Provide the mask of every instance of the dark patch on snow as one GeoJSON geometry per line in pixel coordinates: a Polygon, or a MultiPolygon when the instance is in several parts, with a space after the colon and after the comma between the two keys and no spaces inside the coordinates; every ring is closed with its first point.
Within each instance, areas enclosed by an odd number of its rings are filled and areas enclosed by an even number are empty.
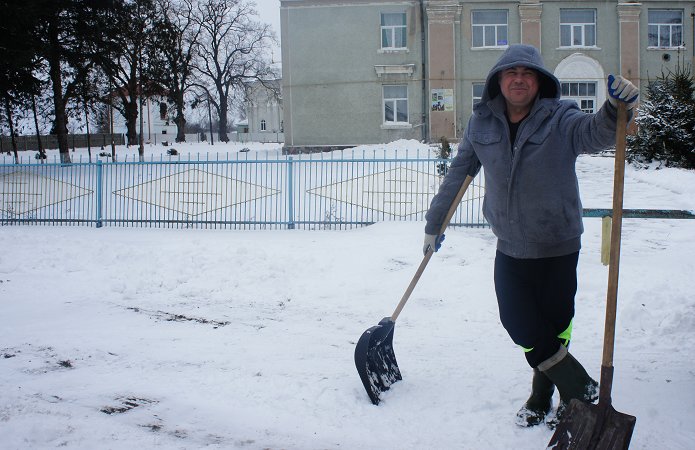
{"type": "Polygon", "coordinates": [[[219,321],[197,317],[192,317],[181,314],[176,314],[158,310],[157,311],[147,310],[135,307],[129,307],[126,309],[136,312],[146,314],[156,319],[173,322],[193,322],[201,324],[212,325],[214,329],[224,326],[229,325],[230,321],[219,321]]]}
{"type": "Polygon", "coordinates": [[[163,427],[162,426],[161,424],[149,424],[145,425],[140,425],[141,427],[149,429],[152,432],[157,432],[161,431],[163,427]]]}
{"type": "Polygon", "coordinates": [[[150,404],[156,403],[158,401],[131,396],[127,397],[121,397],[114,399],[120,402],[120,404],[116,406],[106,406],[100,409],[101,412],[111,415],[124,413],[128,411],[137,407],[150,404]]]}

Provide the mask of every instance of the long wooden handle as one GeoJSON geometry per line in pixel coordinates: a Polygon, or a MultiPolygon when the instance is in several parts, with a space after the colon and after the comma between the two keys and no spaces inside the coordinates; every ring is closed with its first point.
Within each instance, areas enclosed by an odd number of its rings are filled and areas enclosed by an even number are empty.
{"type": "MultiPolygon", "coordinates": [[[[414,276],[391,317],[391,319],[395,322],[418,282],[434,252],[434,249],[429,249],[423,258],[414,276]]],[[[474,178],[470,176],[467,176],[448,211],[441,228],[440,234],[443,234],[469,186],[474,178]]]]}
{"type": "Polygon", "coordinates": [[[609,269],[603,354],[602,363],[601,398],[610,401],[610,391],[612,387],[612,374],[615,338],[615,329],[617,309],[617,300],[621,240],[623,205],[626,143],[627,121],[627,110],[624,102],[618,101],[616,136],[615,166],[613,196],[613,207],[610,250],[609,269]]]}

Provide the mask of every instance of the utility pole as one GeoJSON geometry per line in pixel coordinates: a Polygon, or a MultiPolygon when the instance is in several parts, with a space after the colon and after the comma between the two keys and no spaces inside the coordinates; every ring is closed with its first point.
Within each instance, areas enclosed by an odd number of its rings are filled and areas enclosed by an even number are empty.
{"type": "MultiPolygon", "coordinates": [[[[144,162],[144,128],[143,105],[143,99],[144,93],[142,71],[142,44],[144,39],[141,33],[140,37],[141,41],[138,43],[139,47],[138,52],[138,68],[139,74],[138,79],[140,88],[139,91],[139,124],[140,128],[139,133],[139,161],[144,162]]],[[[142,20],[140,13],[140,4],[138,1],[137,8],[138,20],[142,20]]],[[[144,29],[139,30],[144,34],[144,29]]]]}

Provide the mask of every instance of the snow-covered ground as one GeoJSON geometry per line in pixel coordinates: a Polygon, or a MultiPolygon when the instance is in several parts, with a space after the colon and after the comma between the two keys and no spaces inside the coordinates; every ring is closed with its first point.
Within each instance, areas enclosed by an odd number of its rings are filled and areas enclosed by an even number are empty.
{"type": "MultiPolygon", "coordinates": [[[[495,240],[489,229],[449,229],[443,248],[435,255],[397,322],[394,345],[404,379],[385,394],[379,407],[370,403],[353,364],[354,343],[364,331],[392,312],[420,262],[423,222],[387,222],[348,231],[246,231],[22,226],[0,227],[0,449],[38,449],[60,447],[86,449],[174,448],[322,449],[543,449],[553,433],[547,428],[519,429],[513,416],[529,394],[531,371],[499,322],[492,278],[495,240]]],[[[614,408],[638,417],[631,449],[692,449],[695,438],[695,259],[695,220],[624,219],[613,393],[614,408]]],[[[572,350],[594,377],[599,379],[608,269],[600,263],[600,219],[587,219],[579,270],[579,288],[572,350]]],[[[695,209],[695,173],[676,169],[642,170],[627,167],[625,208],[695,209]]],[[[585,208],[611,208],[613,159],[582,156],[577,164],[585,208]]],[[[179,151],[206,152],[206,147],[184,144],[179,151]]],[[[251,150],[275,151],[269,143],[251,150]]],[[[411,141],[388,145],[420,147],[411,141]]]]}

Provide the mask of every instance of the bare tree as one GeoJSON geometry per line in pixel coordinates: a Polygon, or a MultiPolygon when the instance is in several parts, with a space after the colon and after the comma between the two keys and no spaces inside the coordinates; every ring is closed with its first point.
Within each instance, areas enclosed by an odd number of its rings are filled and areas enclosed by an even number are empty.
{"type": "Polygon", "coordinates": [[[151,64],[151,73],[154,81],[163,86],[166,90],[169,101],[173,104],[176,111],[174,121],[177,127],[176,143],[185,141],[185,133],[186,121],[184,112],[186,95],[193,85],[193,61],[197,54],[201,29],[199,22],[194,16],[194,0],[156,0],[156,16],[154,28],[151,64]]]}
{"type": "Polygon", "coordinates": [[[127,139],[128,146],[138,144],[137,122],[140,96],[148,94],[153,86],[147,79],[147,68],[142,68],[147,62],[143,60],[147,54],[148,35],[152,32],[153,14],[153,0],[121,1],[114,2],[113,8],[107,11],[101,18],[104,31],[101,44],[102,52],[99,63],[114,89],[107,97],[111,103],[126,119],[127,139]],[[113,101],[115,97],[119,101],[113,101]]]}
{"type": "Polygon", "coordinates": [[[201,82],[209,93],[214,93],[209,100],[219,117],[218,136],[220,141],[227,141],[228,115],[230,105],[235,96],[242,96],[247,82],[254,81],[264,82],[277,77],[266,57],[271,43],[275,42],[275,37],[269,25],[254,20],[257,16],[254,3],[243,0],[202,0],[198,7],[198,19],[201,30],[199,52],[199,59],[194,66],[201,77],[201,82]]]}

